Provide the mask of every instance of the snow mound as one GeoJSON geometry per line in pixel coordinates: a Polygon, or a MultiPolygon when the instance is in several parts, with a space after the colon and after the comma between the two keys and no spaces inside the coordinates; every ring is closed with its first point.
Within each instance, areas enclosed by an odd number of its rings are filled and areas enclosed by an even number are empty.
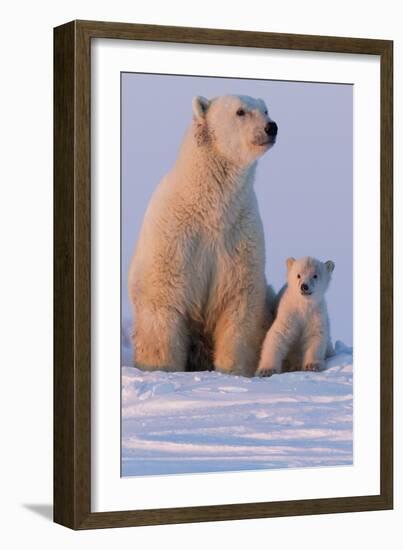
{"type": "Polygon", "coordinates": [[[212,372],[182,373],[144,372],[132,367],[122,367],[122,476],[247,470],[281,468],[319,467],[351,464],[353,459],[352,433],[353,387],[352,349],[337,341],[336,355],[327,361],[325,370],[319,373],[307,372],[286,373],[268,378],[247,378],[212,372]]]}

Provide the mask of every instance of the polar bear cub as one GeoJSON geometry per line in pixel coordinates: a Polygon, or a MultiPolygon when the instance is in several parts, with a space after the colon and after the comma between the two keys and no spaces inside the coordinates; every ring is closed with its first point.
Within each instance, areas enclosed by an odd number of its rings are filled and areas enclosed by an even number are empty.
{"type": "Polygon", "coordinates": [[[276,317],[265,338],[257,371],[257,376],[267,376],[287,370],[319,371],[323,367],[325,358],[334,354],[330,334],[330,327],[325,298],[325,293],[329,285],[335,265],[332,261],[323,262],[311,257],[305,257],[298,260],[291,258],[287,259],[288,282],[280,291],[277,298],[276,317]]]}

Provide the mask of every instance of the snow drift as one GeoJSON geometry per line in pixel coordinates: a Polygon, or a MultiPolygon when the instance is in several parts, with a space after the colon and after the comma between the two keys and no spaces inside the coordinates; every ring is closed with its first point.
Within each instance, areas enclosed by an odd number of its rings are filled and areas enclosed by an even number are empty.
{"type": "Polygon", "coordinates": [[[122,476],[286,468],[317,467],[352,464],[353,458],[352,430],[353,396],[353,376],[352,349],[337,341],[336,355],[327,361],[325,370],[319,373],[294,372],[275,375],[269,378],[247,378],[211,372],[184,373],[144,372],[132,367],[122,367],[122,476]]]}

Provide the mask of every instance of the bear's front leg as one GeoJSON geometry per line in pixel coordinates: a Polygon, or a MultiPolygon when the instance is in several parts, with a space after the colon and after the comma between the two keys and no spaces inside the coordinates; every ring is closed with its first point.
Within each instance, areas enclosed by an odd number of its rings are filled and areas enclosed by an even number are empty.
{"type": "Polygon", "coordinates": [[[327,343],[321,335],[316,335],[309,340],[309,344],[304,354],[302,365],[302,370],[307,371],[317,372],[323,370],[325,362],[324,360],[325,358],[327,343]]]}
{"type": "Polygon", "coordinates": [[[270,376],[274,374],[278,374],[282,372],[282,366],[283,362],[286,357],[291,345],[292,335],[282,325],[278,319],[276,319],[266,335],[263,345],[259,363],[256,373],[257,376],[266,377],[270,376]]]}
{"type": "Polygon", "coordinates": [[[248,199],[239,212],[239,216],[230,231],[225,235],[224,246],[219,255],[213,296],[209,303],[215,304],[211,317],[216,319],[213,330],[214,358],[215,369],[222,372],[247,376],[253,376],[257,367],[262,342],[272,320],[269,304],[269,297],[264,272],[264,238],[262,226],[258,211],[256,197],[248,194],[248,199]]]}
{"type": "Polygon", "coordinates": [[[230,310],[223,313],[221,315],[214,334],[214,362],[215,370],[228,374],[232,374],[246,376],[254,376],[259,358],[260,349],[267,326],[267,319],[265,309],[261,311],[257,311],[255,316],[251,315],[241,316],[239,310],[236,312],[230,310]]]}
{"type": "Polygon", "coordinates": [[[133,333],[134,355],[134,364],[137,368],[148,371],[158,370],[169,371],[185,371],[188,345],[188,334],[182,317],[174,308],[152,307],[141,304],[135,309],[135,324],[133,333]]]}

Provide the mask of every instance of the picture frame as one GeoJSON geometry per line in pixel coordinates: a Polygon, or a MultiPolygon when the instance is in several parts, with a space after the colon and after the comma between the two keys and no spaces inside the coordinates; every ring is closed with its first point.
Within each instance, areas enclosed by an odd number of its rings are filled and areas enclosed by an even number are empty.
{"type": "Polygon", "coordinates": [[[393,42],[385,40],[302,35],[86,21],[74,21],[54,28],[54,522],[73,529],[85,529],[305,515],[393,509],[393,186],[393,42]],[[329,498],[289,500],[95,512],[91,508],[91,334],[91,217],[93,213],[91,196],[91,44],[94,39],[108,39],[165,43],[209,45],[264,50],[280,50],[380,56],[380,296],[380,488],[377,494],[329,498]]]}

